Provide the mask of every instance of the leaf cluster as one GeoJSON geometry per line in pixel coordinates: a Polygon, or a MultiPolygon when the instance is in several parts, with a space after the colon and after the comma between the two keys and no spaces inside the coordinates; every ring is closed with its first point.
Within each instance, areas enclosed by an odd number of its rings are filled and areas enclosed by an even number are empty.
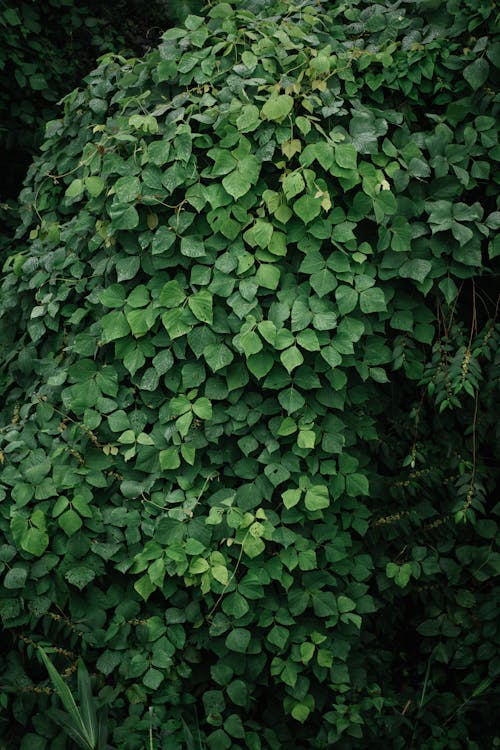
{"type": "MultiPolygon", "coordinates": [[[[497,111],[498,37],[489,30],[494,4],[456,1],[445,4],[336,3],[263,6],[219,3],[164,33],[159,47],[141,59],[104,58],[82,88],[65,97],[65,117],[48,123],[45,143],[22,192],[18,247],[6,260],[0,305],[3,404],[1,408],[3,579],[0,610],[5,631],[39,642],[60,642],[85,658],[110,709],[110,741],[120,750],[143,749],[152,731],[157,747],[181,748],[186,726],[198,715],[202,740],[213,750],[308,748],[476,748],[496,737],[488,704],[498,691],[497,515],[499,335],[492,289],[498,270],[497,111]]],[[[31,742],[56,750],[62,745],[38,695],[31,646],[21,638],[4,659],[5,702],[31,742]]]]}

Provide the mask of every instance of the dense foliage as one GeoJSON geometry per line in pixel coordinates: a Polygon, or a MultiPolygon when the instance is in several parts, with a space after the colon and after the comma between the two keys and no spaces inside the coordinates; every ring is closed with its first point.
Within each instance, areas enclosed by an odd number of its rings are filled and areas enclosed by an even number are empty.
{"type": "MultiPolygon", "coordinates": [[[[15,199],[19,192],[22,180],[35,151],[41,143],[45,123],[57,115],[57,103],[66,94],[94,67],[96,58],[103,53],[127,49],[138,55],[155,46],[162,31],[186,16],[188,10],[199,7],[200,3],[195,0],[152,0],[146,4],[140,0],[118,0],[110,5],[90,0],[76,3],[71,0],[51,0],[41,3],[30,0],[0,0],[0,29],[2,40],[0,47],[0,69],[2,76],[2,85],[0,89],[0,168],[2,172],[2,183],[0,189],[0,221],[8,227],[17,221],[15,199]]],[[[0,250],[9,237],[7,232],[5,237],[0,236],[0,250]]]]}
{"type": "Polygon", "coordinates": [[[31,151],[40,125],[55,115],[55,103],[93,67],[96,57],[105,52],[112,52],[123,47],[131,48],[138,53],[151,46],[158,36],[158,30],[185,15],[185,7],[195,7],[193,0],[153,0],[146,5],[138,0],[120,0],[110,5],[98,3],[93,0],[77,3],[67,0],[49,0],[45,3],[36,3],[31,0],[0,0],[0,27],[2,31],[2,44],[0,50],[0,67],[3,77],[3,84],[0,93],[0,110],[1,114],[0,145],[2,149],[24,148],[31,151]]]}
{"type": "Polygon", "coordinates": [[[120,750],[185,747],[183,719],[211,750],[406,748],[433,750],[499,746],[491,707],[498,696],[498,554],[497,531],[499,340],[494,282],[498,279],[497,96],[500,56],[493,2],[395,3],[385,1],[239,8],[224,2],[164,33],[159,48],[137,61],[108,56],[89,78],[87,87],[66,97],[64,118],[48,123],[44,145],[21,195],[20,247],[7,259],[0,303],[2,502],[0,507],[3,639],[0,734],[24,750],[61,750],[69,745],[45,709],[57,702],[36,649],[41,644],[72,686],[79,656],[89,668],[99,702],[109,708],[109,743],[120,750]]]}

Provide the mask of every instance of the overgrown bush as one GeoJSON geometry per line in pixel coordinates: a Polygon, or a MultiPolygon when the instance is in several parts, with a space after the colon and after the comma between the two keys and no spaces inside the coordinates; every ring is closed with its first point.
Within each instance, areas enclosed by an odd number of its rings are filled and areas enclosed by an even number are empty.
{"type": "Polygon", "coordinates": [[[499,746],[491,708],[498,695],[498,557],[497,532],[499,333],[494,283],[498,277],[497,96],[499,53],[493,2],[335,3],[274,6],[258,14],[224,2],[166,32],[158,49],[137,61],[108,57],[90,77],[88,87],[65,98],[65,118],[48,123],[42,158],[36,159],[21,197],[23,247],[8,258],[2,292],[1,512],[3,579],[2,733],[24,750],[62,750],[66,741],[45,711],[54,700],[35,647],[55,647],[56,665],[71,685],[78,657],[84,657],[102,705],[109,705],[109,743],[120,750],[154,748],[183,748],[183,719],[214,749],[407,748],[430,750],[499,746]]]}

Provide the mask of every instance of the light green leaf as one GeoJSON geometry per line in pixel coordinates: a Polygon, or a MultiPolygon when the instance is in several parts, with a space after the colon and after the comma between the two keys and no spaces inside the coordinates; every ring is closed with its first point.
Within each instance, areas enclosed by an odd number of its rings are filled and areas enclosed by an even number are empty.
{"type": "Polygon", "coordinates": [[[161,451],[159,455],[160,466],[162,470],[173,470],[179,468],[181,463],[178,449],[172,446],[172,447],[166,449],[161,451]]]}
{"type": "Polygon", "coordinates": [[[114,188],[118,202],[123,203],[134,203],[140,192],[140,180],[136,177],[129,177],[128,176],[119,178],[115,184],[114,188]]]}
{"type": "Polygon", "coordinates": [[[202,257],[206,254],[204,242],[201,237],[194,236],[190,235],[191,236],[182,237],[180,244],[180,250],[182,255],[192,258],[202,257]]]}
{"type": "Polygon", "coordinates": [[[293,371],[293,370],[304,362],[304,358],[300,350],[295,346],[293,346],[283,351],[280,355],[280,359],[282,363],[289,373],[293,371]]]}
{"type": "Polygon", "coordinates": [[[326,486],[320,485],[312,485],[306,492],[305,498],[304,500],[305,506],[308,510],[313,511],[324,509],[330,506],[330,499],[328,489],[326,486]]]}
{"type": "Polygon", "coordinates": [[[212,405],[209,399],[205,397],[199,397],[193,404],[193,411],[200,419],[209,420],[212,418],[212,405]]]}
{"type": "Polygon", "coordinates": [[[283,492],[282,495],[283,502],[286,508],[291,508],[298,504],[299,501],[302,494],[302,491],[299,489],[290,489],[283,492]]]}
{"type": "Polygon", "coordinates": [[[261,351],[263,347],[262,341],[257,334],[253,331],[248,331],[239,335],[239,339],[240,345],[244,352],[246,357],[248,357],[261,351]]]}
{"type": "Polygon", "coordinates": [[[296,172],[292,172],[285,176],[282,182],[283,190],[286,197],[288,201],[300,193],[305,189],[305,183],[302,174],[297,171],[296,172]]]}
{"type": "Polygon", "coordinates": [[[292,709],[291,714],[294,719],[298,721],[302,724],[306,722],[311,712],[311,708],[303,703],[297,703],[292,709]]]}
{"type": "Polygon", "coordinates": [[[297,440],[297,444],[299,448],[304,449],[313,449],[315,445],[316,436],[314,430],[300,430],[298,434],[297,440]]]}
{"type": "Polygon", "coordinates": [[[265,263],[261,263],[256,273],[255,278],[258,284],[263,287],[272,290],[277,289],[280,278],[280,268],[275,265],[265,263]]]}
{"type": "Polygon", "coordinates": [[[89,176],[84,179],[85,187],[87,191],[91,197],[95,197],[99,196],[104,189],[105,185],[104,181],[101,177],[97,176],[89,176]]]}
{"type": "Polygon", "coordinates": [[[176,280],[172,280],[165,283],[160,292],[159,297],[159,303],[163,306],[169,308],[175,308],[180,306],[184,302],[186,295],[182,288],[176,280]]]}
{"type": "Polygon", "coordinates": [[[259,111],[258,107],[252,104],[245,104],[242,108],[236,122],[237,127],[239,132],[243,133],[250,132],[256,129],[260,125],[259,111]]]}
{"type": "Polygon", "coordinates": [[[337,144],[335,147],[335,161],[338,166],[346,169],[353,170],[357,170],[357,153],[353,144],[337,144]]]}
{"type": "Polygon", "coordinates": [[[74,179],[67,188],[65,192],[65,196],[69,198],[75,198],[79,196],[83,193],[85,185],[83,179],[74,179]]]}
{"type": "Polygon", "coordinates": [[[222,183],[224,188],[230,196],[231,195],[236,201],[248,193],[251,187],[251,182],[241,174],[239,170],[235,170],[230,174],[223,178],[222,183]]]}
{"type": "Polygon", "coordinates": [[[293,108],[294,102],[292,97],[286,94],[273,94],[263,106],[261,112],[263,119],[278,121],[282,120],[290,114],[293,108]]]}
{"type": "Polygon", "coordinates": [[[130,332],[130,327],[124,313],[121,311],[117,311],[106,314],[101,320],[102,333],[103,341],[107,343],[127,336],[130,332]]]}
{"type": "Polygon", "coordinates": [[[321,204],[322,200],[321,196],[317,198],[307,193],[296,200],[293,206],[293,211],[305,224],[309,224],[320,214],[322,209],[321,204]]]}

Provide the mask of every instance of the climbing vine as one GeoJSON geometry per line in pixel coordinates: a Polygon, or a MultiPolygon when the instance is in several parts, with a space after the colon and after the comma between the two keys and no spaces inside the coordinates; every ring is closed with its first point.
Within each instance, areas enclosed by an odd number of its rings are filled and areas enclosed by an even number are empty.
{"type": "Polygon", "coordinates": [[[1,497],[3,587],[0,606],[5,641],[0,696],[5,711],[4,734],[19,739],[21,749],[61,750],[67,741],[45,709],[56,700],[36,650],[41,644],[71,685],[79,656],[90,670],[99,706],[108,706],[110,744],[120,750],[184,747],[187,726],[212,750],[307,748],[471,748],[499,745],[490,707],[498,693],[497,532],[499,333],[496,163],[499,157],[496,85],[500,60],[494,3],[451,1],[447,3],[214,4],[164,33],[159,47],[139,60],[107,55],[82,88],[66,96],[62,118],[48,122],[42,154],[32,165],[20,199],[22,222],[7,262],[0,299],[1,497]]]}

